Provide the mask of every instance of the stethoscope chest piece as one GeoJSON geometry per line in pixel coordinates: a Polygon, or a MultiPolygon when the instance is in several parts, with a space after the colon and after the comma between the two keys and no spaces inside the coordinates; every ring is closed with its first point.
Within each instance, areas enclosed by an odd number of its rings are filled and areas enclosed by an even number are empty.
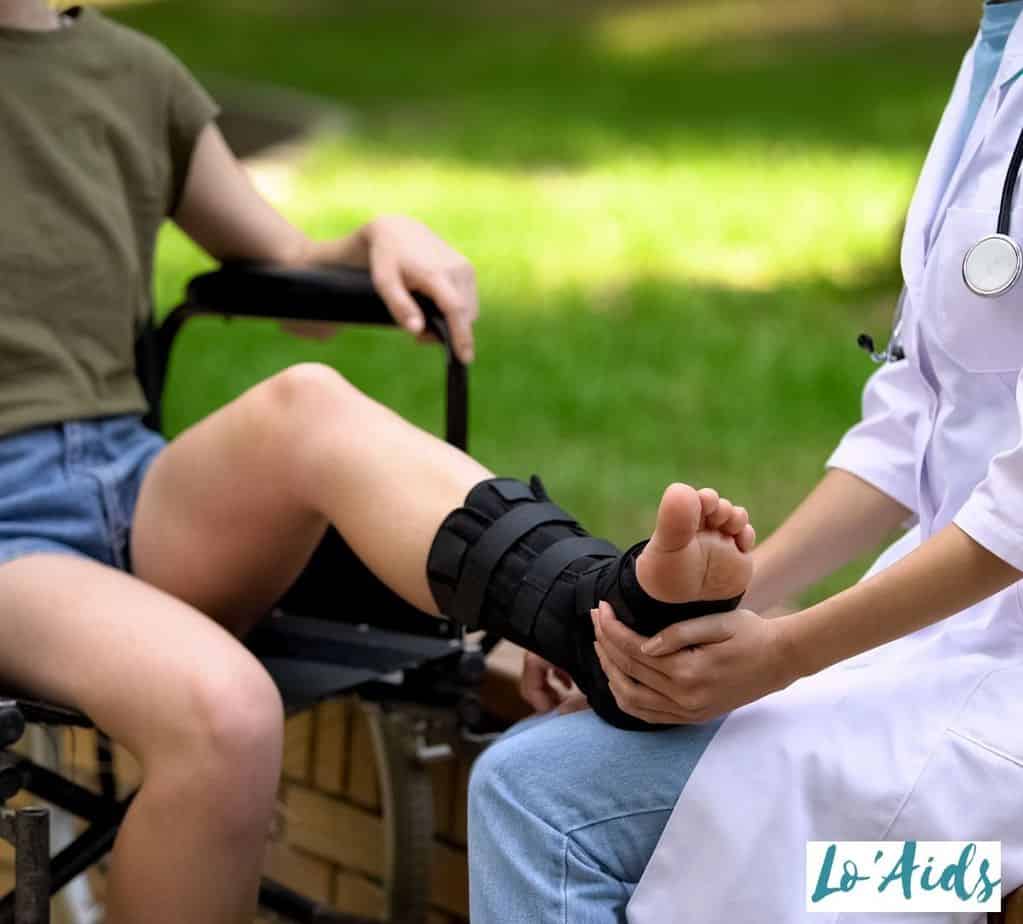
{"type": "Polygon", "coordinates": [[[1015,285],[1023,271],[1023,251],[1015,240],[1007,235],[999,233],[983,238],[968,251],[963,261],[963,278],[968,288],[977,296],[990,297],[1002,295],[1015,285]]]}

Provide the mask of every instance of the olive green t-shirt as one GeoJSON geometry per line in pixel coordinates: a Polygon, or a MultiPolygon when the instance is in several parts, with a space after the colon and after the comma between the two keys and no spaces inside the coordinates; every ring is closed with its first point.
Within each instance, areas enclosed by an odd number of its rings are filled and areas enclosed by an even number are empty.
{"type": "Polygon", "coordinates": [[[52,422],[144,411],[145,403],[134,372],[134,344],[140,325],[151,313],[151,277],[156,233],[163,219],[174,212],[183,189],[193,148],[201,130],[216,116],[216,106],[183,66],[161,45],[88,9],[70,10],[71,22],[62,30],[39,32],[0,28],[0,436],[52,422]]]}

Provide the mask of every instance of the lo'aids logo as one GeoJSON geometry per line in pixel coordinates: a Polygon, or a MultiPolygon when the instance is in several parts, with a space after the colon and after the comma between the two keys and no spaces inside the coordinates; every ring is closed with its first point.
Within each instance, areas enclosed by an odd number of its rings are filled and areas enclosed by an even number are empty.
{"type": "Polygon", "coordinates": [[[1001,909],[1001,844],[997,842],[838,842],[816,841],[807,844],[806,881],[806,909],[811,912],[995,912],[1001,909]]]}

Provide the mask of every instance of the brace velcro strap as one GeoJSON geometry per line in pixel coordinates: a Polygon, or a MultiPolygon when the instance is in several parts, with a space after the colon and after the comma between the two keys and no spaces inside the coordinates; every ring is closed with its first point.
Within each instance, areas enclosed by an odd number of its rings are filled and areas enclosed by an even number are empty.
{"type": "Polygon", "coordinates": [[[493,572],[507,552],[528,533],[540,526],[550,523],[574,525],[576,520],[553,503],[525,503],[510,510],[493,523],[468,552],[449,614],[452,618],[471,629],[478,627],[478,619],[493,572]]]}
{"type": "Polygon", "coordinates": [[[537,615],[557,579],[568,566],[582,558],[590,556],[615,557],[620,551],[610,542],[587,536],[578,536],[563,539],[553,544],[534,560],[523,578],[510,610],[510,620],[512,627],[527,636],[532,633],[537,615]]]}

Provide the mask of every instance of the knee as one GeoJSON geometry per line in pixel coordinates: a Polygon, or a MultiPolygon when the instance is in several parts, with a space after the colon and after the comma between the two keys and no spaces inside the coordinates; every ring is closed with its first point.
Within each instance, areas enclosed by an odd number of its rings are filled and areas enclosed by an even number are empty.
{"type": "Polygon", "coordinates": [[[498,813],[525,807],[530,787],[529,781],[538,768],[534,761],[526,736],[520,734],[499,739],[480,755],[472,767],[468,788],[470,825],[484,823],[495,818],[498,813]]]}
{"type": "Polygon", "coordinates": [[[243,399],[248,415],[247,422],[248,432],[259,440],[261,446],[279,460],[279,473],[283,483],[294,483],[299,489],[318,480],[324,473],[319,469],[326,457],[332,455],[327,449],[347,446],[352,435],[361,431],[357,421],[365,414],[368,399],[335,370],[324,364],[302,362],[273,376],[251,390],[243,399]]]}
{"type": "Polygon", "coordinates": [[[223,762],[242,761],[266,757],[277,752],[282,745],[284,712],[281,697],[271,678],[256,660],[245,658],[242,662],[214,676],[197,677],[190,690],[197,730],[213,755],[223,762]]]}
{"type": "Polygon", "coordinates": [[[307,422],[311,417],[321,420],[345,412],[361,393],[335,370],[326,364],[308,362],[291,366],[262,383],[255,391],[260,400],[262,419],[290,424],[307,422]]]}
{"type": "Polygon", "coordinates": [[[217,819],[222,827],[242,833],[251,833],[254,827],[264,828],[273,809],[278,785],[283,745],[284,710],[280,695],[268,674],[256,660],[244,657],[234,664],[211,671],[197,672],[183,684],[184,702],[174,736],[169,736],[162,753],[152,763],[155,777],[163,776],[177,792],[188,791],[191,799],[203,805],[211,819],[217,819]]]}

